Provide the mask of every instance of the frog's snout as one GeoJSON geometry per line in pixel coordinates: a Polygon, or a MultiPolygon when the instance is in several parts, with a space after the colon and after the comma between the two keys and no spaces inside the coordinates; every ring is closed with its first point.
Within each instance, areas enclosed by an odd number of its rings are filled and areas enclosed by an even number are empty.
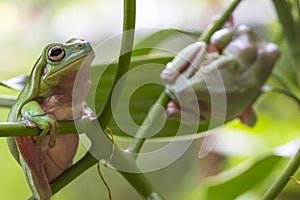
{"type": "Polygon", "coordinates": [[[90,43],[87,41],[82,39],[78,39],[75,43],[74,41],[75,47],[75,48],[80,49],[91,49],[92,48],[90,43]]]}

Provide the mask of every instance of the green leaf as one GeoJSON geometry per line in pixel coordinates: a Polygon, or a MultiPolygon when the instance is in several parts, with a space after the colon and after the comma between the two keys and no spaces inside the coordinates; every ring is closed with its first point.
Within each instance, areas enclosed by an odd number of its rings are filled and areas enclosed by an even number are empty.
{"type": "Polygon", "coordinates": [[[277,167],[275,166],[286,158],[280,156],[274,155],[269,155],[262,158],[254,160],[251,164],[248,160],[241,166],[239,166],[229,172],[225,172],[209,179],[204,185],[203,194],[204,195],[203,199],[213,200],[217,200],[221,199],[228,200],[234,199],[252,189],[265,181],[277,167]]]}
{"type": "Polygon", "coordinates": [[[292,46],[297,43],[297,35],[295,29],[295,22],[294,18],[292,14],[292,10],[291,3],[287,1],[275,0],[273,0],[273,3],[276,9],[276,12],[278,16],[280,22],[283,27],[283,31],[289,44],[292,46]]]}
{"type": "Polygon", "coordinates": [[[199,36],[202,33],[194,32],[188,32],[175,29],[164,29],[153,33],[146,37],[140,40],[135,44],[134,49],[132,56],[138,56],[145,55],[156,52],[157,51],[162,48],[162,50],[166,49],[166,45],[171,44],[169,45],[174,44],[174,41],[176,41],[175,44],[179,50],[184,47],[190,43],[190,41],[187,43],[184,38],[185,37],[191,40],[192,41],[196,41],[196,40],[199,36]]]}
{"type": "Polygon", "coordinates": [[[300,5],[298,1],[281,1],[273,0],[273,3],[276,9],[277,14],[285,37],[289,48],[284,48],[282,52],[283,52],[284,57],[292,61],[285,66],[281,66],[280,72],[276,75],[282,79],[285,84],[288,84],[289,89],[294,90],[293,93],[297,92],[296,97],[299,93],[300,81],[299,65],[300,59],[300,47],[299,49],[300,42],[299,31],[300,23],[299,19],[300,13],[300,5]],[[298,87],[298,91],[295,91],[294,86],[298,87]],[[297,84],[292,85],[290,82],[292,83],[296,82],[297,84]],[[286,76],[284,77],[281,78],[281,76],[286,76]],[[279,73],[282,72],[284,74],[279,73]],[[291,81],[288,80],[291,79],[291,81]]]}
{"type": "Polygon", "coordinates": [[[15,77],[8,80],[7,80],[0,82],[0,85],[6,87],[16,90],[21,91],[25,85],[28,79],[28,75],[22,75],[15,77]]]}

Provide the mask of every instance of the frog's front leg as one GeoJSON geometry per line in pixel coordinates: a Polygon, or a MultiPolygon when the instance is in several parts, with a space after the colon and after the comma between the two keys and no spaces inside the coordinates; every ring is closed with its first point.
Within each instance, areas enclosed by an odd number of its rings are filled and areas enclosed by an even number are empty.
{"type": "Polygon", "coordinates": [[[179,52],[172,61],[168,63],[166,67],[162,72],[160,76],[163,83],[168,84],[172,84],[176,81],[178,82],[179,80],[188,78],[197,70],[201,63],[203,61],[206,54],[206,43],[202,42],[196,42],[191,44],[179,52]]]}
{"type": "MultiPolygon", "coordinates": [[[[167,84],[166,91],[167,94],[172,97],[173,101],[169,102],[167,106],[167,112],[169,118],[176,118],[174,119],[180,118],[182,111],[183,111],[177,103],[182,99],[180,94],[176,93],[174,90],[178,89],[179,90],[189,84],[189,79],[193,74],[194,72],[198,70],[202,63],[205,59],[206,51],[206,43],[202,42],[196,42],[191,44],[178,53],[172,61],[167,64],[166,68],[162,71],[161,75],[161,79],[163,83],[167,84]],[[174,89],[173,85],[177,85],[179,87],[174,89]]],[[[184,121],[189,121],[196,116],[187,114],[182,116],[184,121]]],[[[185,99],[187,98],[182,98],[185,99]]]]}
{"type": "Polygon", "coordinates": [[[58,124],[55,118],[45,112],[37,101],[30,101],[23,106],[21,110],[22,119],[26,121],[25,122],[26,126],[31,127],[38,127],[41,131],[41,133],[37,136],[35,141],[37,145],[40,145],[45,138],[49,131],[50,137],[48,144],[50,148],[55,146],[56,138],[56,133],[57,133],[59,129],[58,124]]]}

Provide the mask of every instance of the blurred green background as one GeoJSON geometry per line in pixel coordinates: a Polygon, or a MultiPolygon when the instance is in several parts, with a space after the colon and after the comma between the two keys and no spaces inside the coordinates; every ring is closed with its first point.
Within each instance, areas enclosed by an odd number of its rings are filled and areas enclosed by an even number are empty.
{"type": "MultiPolygon", "coordinates": [[[[147,174],[147,176],[166,199],[177,200],[185,199],[194,200],[202,199],[207,187],[221,182],[234,175],[225,173],[212,179],[205,178],[227,169],[234,170],[236,174],[242,173],[243,169],[249,165],[243,162],[250,162],[254,163],[278,149],[278,155],[290,156],[299,145],[299,108],[293,100],[280,94],[270,93],[261,96],[255,105],[258,115],[258,122],[254,128],[245,127],[236,120],[228,123],[213,153],[203,159],[197,158],[201,143],[201,139],[196,139],[190,148],[181,158],[171,165],[161,170],[147,174]],[[289,143],[288,148],[276,148],[289,143]]],[[[81,37],[91,42],[94,46],[112,36],[120,34],[122,27],[122,5],[123,1],[119,0],[55,1],[20,0],[8,1],[0,0],[0,46],[0,80],[8,79],[21,74],[28,74],[44,46],[51,42],[57,41],[62,42],[73,36],[81,37]]],[[[167,28],[173,28],[193,32],[200,32],[230,1],[215,0],[211,1],[185,0],[153,0],[151,1],[137,1],[137,29],[148,28],[162,29],[167,28]]],[[[0,199],[12,200],[17,199],[23,199],[31,195],[22,170],[10,154],[7,147],[5,138],[0,138],[0,199]]],[[[272,31],[260,33],[267,39],[273,40],[280,31],[277,27],[275,14],[270,1],[248,0],[240,5],[234,15],[235,24],[245,23],[257,27],[275,27],[272,31]]],[[[52,198],[65,200],[74,199],[108,199],[108,194],[94,166],[52,198]]],[[[140,199],[136,191],[114,170],[102,167],[103,173],[112,191],[113,199],[140,199]]],[[[236,199],[256,199],[267,189],[283,169],[288,160],[281,157],[275,168],[267,179],[254,186],[249,185],[250,191],[236,199]]],[[[279,199],[298,199],[300,195],[300,187],[292,181],[279,199]]],[[[154,140],[148,142],[145,149],[150,149],[163,144],[163,141],[154,140]]],[[[0,108],[0,121],[5,122],[9,109],[0,108]]],[[[17,95],[17,92],[0,87],[0,94],[17,95]]],[[[85,148],[81,144],[76,160],[85,153],[85,148]]],[[[130,141],[120,138],[117,142],[124,146],[130,141]]],[[[252,180],[243,180],[243,184],[247,185],[252,180]]],[[[143,36],[137,34],[137,40],[143,36]]]]}

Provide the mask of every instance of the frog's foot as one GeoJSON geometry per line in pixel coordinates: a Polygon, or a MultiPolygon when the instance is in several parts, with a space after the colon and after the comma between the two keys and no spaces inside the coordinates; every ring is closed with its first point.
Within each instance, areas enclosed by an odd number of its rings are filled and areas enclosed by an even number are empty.
{"type": "Polygon", "coordinates": [[[246,109],[239,117],[240,121],[244,124],[250,127],[253,127],[255,125],[257,118],[256,114],[251,105],[250,106],[246,108],[246,109]]]}
{"type": "Polygon", "coordinates": [[[180,116],[181,110],[179,106],[175,103],[172,101],[170,101],[167,106],[166,108],[167,114],[168,117],[172,119],[175,119],[180,120],[180,116]]]}
{"type": "Polygon", "coordinates": [[[172,101],[170,101],[167,106],[166,108],[167,114],[170,119],[174,119],[189,125],[196,125],[198,124],[203,120],[201,116],[198,114],[194,112],[190,109],[184,108],[182,108],[174,102],[172,101]]]}
{"type": "Polygon", "coordinates": [[[218,46],[213,43],[210,43],[207,48],[207,52],[208,52],[210,56],[209,58],[213,58],[221,54],[222,53],[222,49],[218,47],[218,46]]]}
{"type": "Polygon", "coordinates": [[[46,115],[39,116],[35,116],[30,119],[33,123],[35,123],[38,128],[42,130],[41,131],[39,135],[37,136],[36,141],[35,141],[37,145],[41,145],[43,141],[49,132],[50,136],[49,140],[48,145],[50,148],[54,147],[56,142],[56,135],[59,130],[58,122],[52,117],[50,115],[46,114],[46,115]]]}

